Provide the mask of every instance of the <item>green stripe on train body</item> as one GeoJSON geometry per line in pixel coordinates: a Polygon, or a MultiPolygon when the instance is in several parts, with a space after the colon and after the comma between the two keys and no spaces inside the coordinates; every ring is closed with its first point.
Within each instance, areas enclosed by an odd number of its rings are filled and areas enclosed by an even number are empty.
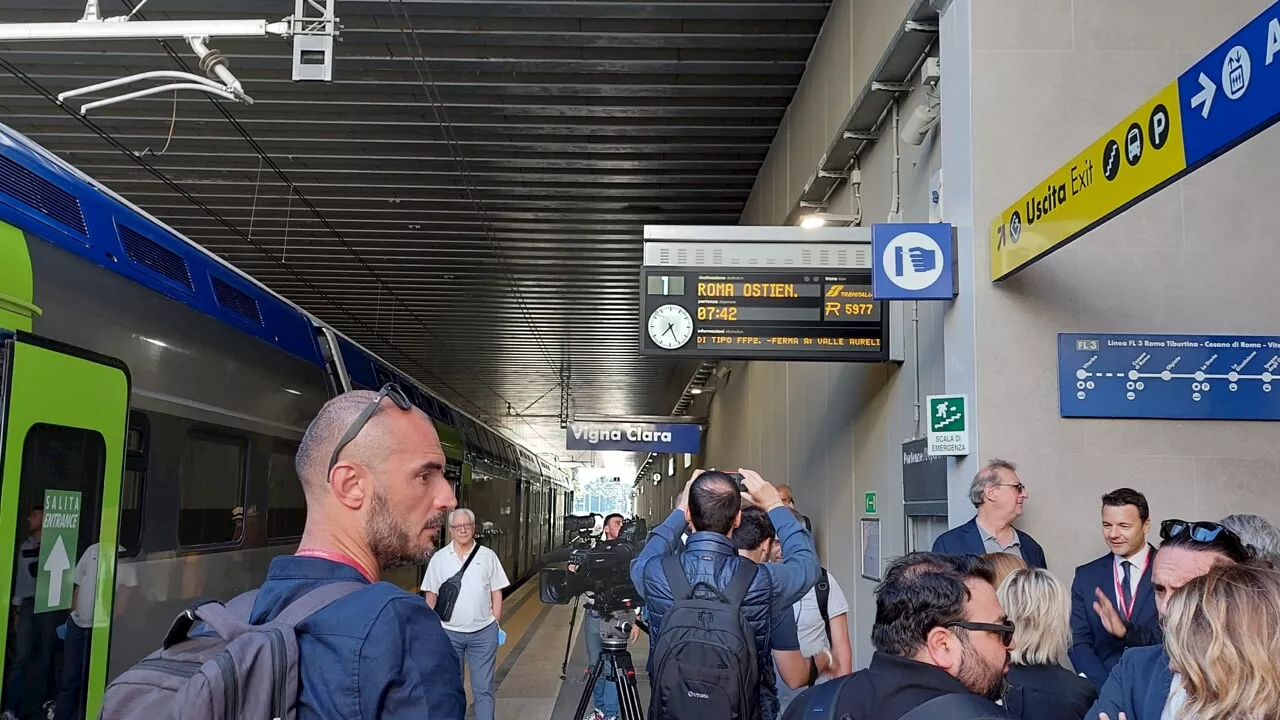
{"type": "Polygon", "coordinates": [[[40,314],[39,308],[34,305],[34,285],[31,261],[25,235],[20,229],[0,221],[0,329],[32,331],[32,317],[40,314]]]}

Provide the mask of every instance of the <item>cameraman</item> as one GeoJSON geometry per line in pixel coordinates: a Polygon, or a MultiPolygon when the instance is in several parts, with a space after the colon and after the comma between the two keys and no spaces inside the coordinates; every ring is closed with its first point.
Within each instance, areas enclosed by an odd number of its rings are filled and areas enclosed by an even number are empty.
{"type": "MultiPolygon", "coordinates": [[[[591,717],[595,720],[616,720],[619,713],[619,704],[616,684],[611,674],[604,674],[596,683],[593,690],[595,709],[591,717]]],[[[594,667],[599,658],[601,650],[600,623],[603,617],[588,604],[584,617],[584,632],[586,636],[587,656],[587,673],[594,667]]],[[[614,512],[604,519],[602,539],[607,541],[616,540],[623,525],[623,516],[614,512]]],[[[632,644],[638,639],[639,627],[633,624],[629,640],[632,644]]],[[[566,567],[571,572],[577,572],[578,566],[571,564],[566,567]]]]}
{"type": "MultiPolygon", "coordinates": [[[[752,470],[740,469],[742,489],[734,478],[716,470],[696,472],[683,491],[676,509],[662,524],[654,528],[645,547],[631,565],[631,580],[645,601],[653,643],[660,642],[664,615],[675,605],[671,584],[663,568],[663,557],[676,554],[690,586],[712,585],[721,594],[728,589],[740,564],[750,561],[740,557],[731,535],[740,522],[743,499],[767,512],[783,547],[783,562],[758,564],[740,608],[754,636],[759,681],[773,683],[774,677],[770,654],[773,608],[791,608],[819,580],[819,566],[811,537],[780,498],[776,489],[752,470]],[[681,553],[679,537],[689,523],[693,531],[681,553]]],[[[653,684],[655,658],[651,651],[646,665],[653,684]]],[[[759,713],[758,708],[732,708],[739,712],[759,713]]]]}

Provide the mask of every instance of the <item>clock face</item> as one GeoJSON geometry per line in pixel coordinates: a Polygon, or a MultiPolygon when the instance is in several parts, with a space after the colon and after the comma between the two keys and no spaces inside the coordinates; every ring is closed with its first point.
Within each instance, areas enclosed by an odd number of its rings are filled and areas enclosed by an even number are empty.
{"type": "Polygon", "coordinates": [[[671,304],[665,304],[655,309],[648,320],[648,332],[651,339],[661,348],[672,350],[682,347],[689,341],[693,333],[693,320],[688,311],[679,305],[671,304]]]}

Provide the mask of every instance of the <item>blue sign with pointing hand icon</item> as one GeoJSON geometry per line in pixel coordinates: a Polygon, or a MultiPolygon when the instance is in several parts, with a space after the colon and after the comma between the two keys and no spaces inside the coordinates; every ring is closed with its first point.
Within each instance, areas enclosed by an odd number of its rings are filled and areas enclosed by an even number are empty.
{"type": "Polygon", "coordinates": [[[872,225],[873,262],[873,300],[952,300],[955,296],[954,252],[953,231],[951,224],[935,223],[924,224],[890,223],[872,225]]]}

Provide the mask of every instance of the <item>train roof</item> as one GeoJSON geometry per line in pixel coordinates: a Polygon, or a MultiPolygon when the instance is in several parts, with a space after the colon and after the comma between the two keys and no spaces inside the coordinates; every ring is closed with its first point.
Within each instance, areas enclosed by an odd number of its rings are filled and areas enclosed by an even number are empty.
{"type": "MultiPolygon", "coordinates": [[[[313,330],[319,326],[333,333],[344,348],[344,364],[350,365],[348,352],[367,363],[369,378],[361,377],[361,384],[379,386],[378,374],[390,373],[397,381],[418,391],[420,405],[436,404],[442,414],[452,414],[452,424],[482,428],[515,448],[513,462],[524,456],[537,457],[529,449],[449,403],[386,360],[181,233],[16,130],[0,122],[0,220],[16,215],[43,225],[42,238],[106,268],[319,366],[324,362],[313,330]]],[[[567,487],[567,477],[556,467],[541,472],[567,487]]],[[[475,429],[470,436],[460,427],[469,442],[480,444],[475,429]]],[[[536,469],[547,463],[540,458],[531,463],[536,469]]]]}

